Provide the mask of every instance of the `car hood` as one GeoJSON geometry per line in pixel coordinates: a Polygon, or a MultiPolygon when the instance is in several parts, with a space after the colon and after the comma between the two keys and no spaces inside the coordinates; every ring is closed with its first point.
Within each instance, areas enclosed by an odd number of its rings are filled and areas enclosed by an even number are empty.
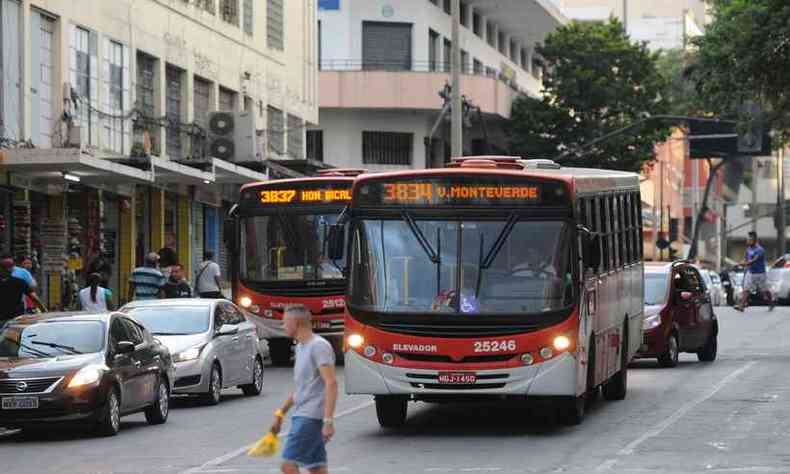
{"type": "Polygon", "coordinates": [[[645,318],[659,314],[664,307],[664,305],[645,305],[644,308],[644,314],[645,318]]]}
{"type": "Polygon", "coordinates": [[[196,346],[208,343],[211,337],[204,333],[202,334],[190,335],[170,336],[154,335],[170,352],[173,355],[196,346]]]}
{"type": "Polygon", "coordinates": [[[74,355],[65,355],[48,358],[10,358],[0,357],[0,379],[13,378],[38,377],[63,376],[90,364],[104,364],[104,353],[92,353],[94,354],[74,355]]]}

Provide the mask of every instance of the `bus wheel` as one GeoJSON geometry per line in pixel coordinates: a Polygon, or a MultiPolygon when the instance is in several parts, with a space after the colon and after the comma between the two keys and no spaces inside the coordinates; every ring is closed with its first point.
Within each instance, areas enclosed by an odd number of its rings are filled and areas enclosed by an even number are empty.
{"type": "Polygon", "coordinates": [[[603,395],[606,400],[621,400],[625,399],[627,390],[628,360],[629,345],[628,342],[628,327],[626,323],[623,329],[622,345],[621,352],[621,369],[603,384],[603,395]]]}
{"type": "Polygon", "coordinates": [[[375,399],[376,412],[379,423],[382,428],[396,428],[401,427],[405,424],[407,413],[407,399],[402,397],[384,396],[377,396],[375,399]]]}
{"type": "Polygon", "coordinates": [[[278,338],[276,339],[269,339],[269,349],[270,355],[273,365],[278,366],[287,366],[291,364],[292,346],[292,340],[285,338],[278,338]]]}
{"type": "Polygon", "coordinates": [[[583,422],[585,414],[585,407],[587,402],[586,397],[583,396],[579,397],[575,397],[569,400],[563,400],[560,405],[559,416],[561,422],[566,425],[571,426],[575,426],[579,425],[583,422]]]}

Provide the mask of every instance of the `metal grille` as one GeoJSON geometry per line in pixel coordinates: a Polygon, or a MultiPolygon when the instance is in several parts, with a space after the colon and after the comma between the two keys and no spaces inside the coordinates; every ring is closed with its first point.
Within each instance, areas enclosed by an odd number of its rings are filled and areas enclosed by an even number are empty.
{"type": "Polygon", "coordinates": [[[313,160],[323,162],[324,158],[323,130],[308,130],[306,134],[306,140],[307,158],[313,160]]]}
{"type": "Polygon", "coordinates": [[[272,106],[267,106],[267,124],[268,146],[270,153],[274,153],[279,155],[283,155],[284,141],[284,120],[282,111],[272,106]]]}
{"type": "Polygon", "coordinates": [[[269,48],[280,50],[284,50],[284,17],[283,0],[267,0],[267,43],[269,48]]]}
{"type": "Polygon", "coordinates": [[[296,159],[304,159],[304,132],[302,119],[300,117],[289,114],[287,119],[288,153],[289,156],[296,159]]]}
{"type": "Polygon", "coordinates": [[[411,165],[412,161],[413,145],[413,133],[363,131],[363,163],[368,164],[403,165],[411,165]]]}
{"type": "Polygon", "coordinates": [[[219,110],[225,112],[231,112],[235,111],[236,93],[228,89],[220,88],[219,93],[219,110]]]}
{"type": "Polygon", "coordinates": [[[239,22],[239,11],[238,0],[220,0],[220,13],[223,20],[228,23],[238,26],[239,22]]]}
{"type": "Polygon", "coordinates": [[[410,70],[412,66],[412,47],[411,43],[412,33],[412,25],[403,23],[367,22],[366,20],[363,24],[363,69],[370,70],[410,70]]]}
{"type": "Polygon", "coordinates": [[[148,131],[154,155],[158,155],[159,143],[159,126],[152,120],[155,116],[155,70],[156,60],[152,57],[142,53],[137,53],[137,72],[136,99],[137,107],[143,116],[136,124],[136,132],[139,136],[135,139],[140,143],[143,143],[142,135],[144,131],[148,131]]]}
{"type": "Polygon", "coordinates": [[[171,159],[180,159],[182,154],[181,130],[180,123],[181,119],[182,101],[182,71],[176,67],[167,65],[166,72],[167,91],[166,95],[167,139],[167,153],[171,159]]]}
{"type": "Polygon", "coordinates": [[[483,363],[506,362],[516,357],[516,354],[506,354],[475,356],[468,356],[457,361],[445,355],[433,355],[397,352],[395,354],[404,359],[411,361],[438,363],[461,363],[465,364],[472,363],[483,363]]]}
{"type": "Polygon", "coordinates": [[[44,392],[61,379],[58,377],[49,377],[51,378],[29,379],[18,379],[0,380],[0,393],[5,394],[21,394],[40,393],[44,392]],[[20,386],[24,386],[24,390],[19,390],[20,386]]]}

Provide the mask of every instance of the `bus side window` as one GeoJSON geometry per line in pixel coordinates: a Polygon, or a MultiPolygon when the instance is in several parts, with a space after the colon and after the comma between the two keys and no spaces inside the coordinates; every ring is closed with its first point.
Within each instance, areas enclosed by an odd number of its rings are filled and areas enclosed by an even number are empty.
{"type": "Polygon", "coordinates": [[[634,193],[634,199],[632,200],[632,204],[636,226],[634,232],[637,245],[636,260],[641,261],[643,260],[643,249],[644,243],[642,235],[642,225],[643,227],[641,208],[641,196],[639,192],[634,193]]]}
{"type": "Polygon", "coordinates": [[[621,194],[616,197],[618,210],[619,235],[620,261],[621,268],[630,263],[628,256],[627,233],[626,229],[625,206],[625,196],[621,194]]]}

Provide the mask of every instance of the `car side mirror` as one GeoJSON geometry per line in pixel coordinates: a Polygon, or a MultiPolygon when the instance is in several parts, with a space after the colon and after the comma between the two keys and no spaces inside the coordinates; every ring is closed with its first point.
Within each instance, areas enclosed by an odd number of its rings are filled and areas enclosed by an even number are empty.
{"type": "Polygon", "coordinates": [[[129,354],[134,352],[136,347],[135,344],[129,341],[122,341],[117,343],[115,351],[116,355],[124,355],[129,354]]]}
{"type": "Polygon", "coordinates": [[[340,260],[344,257],[345,243],[345,225],[339,224],[334,224],[329,226],[328,241],[327,245],[328,245],[327,253],[330,260],[340,260]]]}
{"type": "Polygon", "coordinates": [[[238,333],[238,327],[234,325],[223,324],[216,333],[217,338],[218,337],[234,335],[238,333]]]}

